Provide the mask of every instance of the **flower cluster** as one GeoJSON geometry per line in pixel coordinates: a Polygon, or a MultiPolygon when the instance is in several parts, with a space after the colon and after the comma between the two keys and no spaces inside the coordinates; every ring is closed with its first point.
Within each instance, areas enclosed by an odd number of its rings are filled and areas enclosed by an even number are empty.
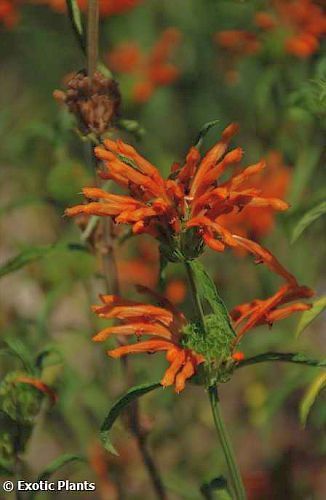
{"type": "MultiPolygon", "coordinates": [[[[265,167],[265,161],[243,168],[238,168],[244,152],[239,147],[228,152],[229,143],[238,129],[237,125],[231,123],[222,133],[221,139],[202,157],[197,147],[191,147],[183,164],[173,163],[169,179],[163,179],[157,168],[140,155],[133,147],[122,142],[109,139],[104,140],[104,147],[95,147],[95,153],[98,159],[103,161],[104,167],[100,172],[102,178],[112,180],[129,191],[129,195],[113,194],[96,187],[83,188],[85,197],[93,201],[67,209],[67,215],[74,216],[85,214],[112,217],[116,223],[130,225],[134,234],[147,233],[159,239],[161,252],[172,261],[187,261],[197,258],[205,245],[221,253],[228,247],[253,254],[257,263],[262,262],[273,272],[282,277],[285,282],[275,294],[265,300],[257,300],[235,307],[231,312],[233,340],[227,334],[228,327],[215,315],[205,315],[204,323],[189,323],[168,300],[150,291],[160,306],[125,300],[113,295],[101,296],[103,305],[93,307],[94,311],[99,317],[120,320],[122,324],[107,327],[94,337],[94,341],[102,341],[113,335],[123,336],[150,337],[135,344],[121,345],[107,353],[114,358],[132,353],[166,351],[170,365],[161,382],[164,386],[175,384],[177,392],[183,390],[186,380],[192,377],[201,363],[217,369],[239,361],[239,353],[235,351],[244,334],[255,327],[285,318],[294,312],[307,310],[310,306],[297,300],[312,297],[312,289],[299,285],[295,277],[283,267],[273,254],[243,233],[240,225],[238,233],[233,231],[237,224],[228,222],[228,217],[243,217],[244,210],[255,210],[258,219],[260,210],[284,211],[289,205],[279,198],[267,195],[256,177],[265,167]],[[232,166],[234,170],[229,179],[223,175],[232,166]],[[223,359],[214,366],[217,358],[223,359]],[[204,336],[203,327],[207,330],[204,336]]],[[[274,160],[279,168],[281,162],[278,156],[274,160]]]]}
{"type": "Polygon", "coordinates": [[[173,51],[180,41],[181,35],[177,29],[173,28],[168,28],[162,34],[148,54],[143,54],[137,43],[124,43],[116,47],[113,51],[109,53],[107,58],[108,64],[111,70],[118,73],[134,75],[135,81],[132,90],[132,97],[137,102],[145,102],[149,100],[156,88],[168,85],[175,81],[179,75],[179,69],[173,64],[168,61],[173,51]]]}
{"type": "Polygon", "coordinates": [[[116,325],[105,328],[93,337],[93,341],[103,341],[112,336],[131,336],[135,335],[138,339],[148,335],[150,340],[142,340],[134,344],[123,345],[108,351],[108,355],[115,358],[134,353],[152,353],[166,351],[166,358],[170,365],[161,381],[162,385],[166,387],[175,384],[175,388],[178,393],[184,389],[186,380],[193,376],[198,365],[204,362],[204,357],[190,349],[182,347],[183,329],[186,325],[186,320],[182,313],[178,312],[168,300],[151,292],[161,303],[161,307],[123,299],[113,295],[101,295],[102,306],[93,306],[93,310],[99,317],[109,319],[117,319],[121,321],[122,325],[116,325]]]}
{"type": "Polygon", "coordinates": [[[242,170],[237,169],[228,180],[221,181],[221,177],[228,168],[238,166],[244,153],[240,147],[227,152],[229,142],[238,129],[237,125],[232,124],[223,131],[221,139],[203,158],[195,146],[190,149],[183,165],[173,163],[170,176],[166,181],[162,178],[157,168],[140,155],[133,147],[119,140],[115,141],[108,139],[104,141],[105,148],[99,147],[95,148],[95,153],[98,159],[103,160],[105,169],[99,173],[103,179],[111,179],[121,186],[129,190],[130,196],[113,194],[94,187],[84,188],[83,192],[86,198],[96,200],[92,202],[67,209],[66,214],[70,216],[84,214],[114,217],[115,223],[132,225],[133,234],[146,233],[157,238],[161,244],[161,249],[169,260],[174,261],[197,257],[205,244],[216,251],[223,252],[227,247],[244,249],[266,264],[269,268],[290,282],[295,281],[271,253],[257,243],[238,234],[233,234],[228,228],[221,224],[221,218],[227,214],[238,213],[247,207],[259,209],[267,208],[281,212],[288,208],[288,204],[278,198],[261,196],[261,190],[250,186],[250,179],[265,168],[265,161],[261,161],[242,170]]]}
{"type": "MultiPolygon", "coordinates": [[[[206,358],[200,347],[206,341],[198,343],[198,338],[203,339],[203,332],[196,333],[198,349],[194,350],[192,343],[191,333],[195,331],[197,325],[187,323],[184,315],[175,308],[167,299],[144,287],[138,287],[139,291],[149,293],[161,304],[157,306],[134,301],[126,300],[114,295],[101,295],[102,306],[93,306],[93,311],[101,318],[112,320],[119,320],[121,324],[107,327],[96,334],[92,339],[97,342],[102,342],[113,336],[120,337],[126,337],[135,336],[138,342],[130,344],[125,344],[106,352],[110,357],[117,358],[136,353],[153,353],[165,351],[169,366],[160,382],[164,387],[174,385],[176,392],[181,392],[185,387],[186,381],[196,374],[198,366],[202,363],[212,361],[206,358]],[[142,339],[149,336],[147,340],[142,339]]],[[[282,286],[274,295],[264,300],[257,300],[235,307],[230,314],[237,336],[232,344],[229,358],[222,360],[224,364],[231,361],[231,365],[242,360],[244,356],[241,352],[235,351],[244,334],[260,325],[266,324],[270,326],[275,322],[283,319],[296,312],[308,310],[311,305],[293,300],[310,298],[314,293],[309,287],[287,284],[282,286]]]]}
{"type": "Polygon", "coordinates": [[[272,3],[273,8],[271,12],[267,12],[263,11],[257,12],[254,18],[254,23],[261,32],[254,32],[242,30],[229,30],[221,31],[215,34],[214,39],[220,47],[226,50],[233,60],[233,61],[241,56],[253,55],[263,49],[264,45],[264,33],[272,34],[279,38],[285,53],[301,58],[306,58],[311,56],[319,49],[320,41],[326,32],[326,17],[324,11],[311,0],[274,0],[272,3]]]}

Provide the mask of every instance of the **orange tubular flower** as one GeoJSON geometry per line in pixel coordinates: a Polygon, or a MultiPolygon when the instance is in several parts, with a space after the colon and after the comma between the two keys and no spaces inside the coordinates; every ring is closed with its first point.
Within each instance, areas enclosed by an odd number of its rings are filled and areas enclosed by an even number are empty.
{"type": "Polygon", "coordinates": [[[234,308],[230,313],[237,335],[236,344],[240,341],[243,335],[250,330],[260,325],[267,324],[271,326],[274,322],[285,318],[296,312],[304,311],[310,309],[312,305],[301,302],[295,302],[284,307],[279,307],[299,299],[311,298],[314,294],[313,290],[305,286],[285,284],[272,296],[268,299],[262,300],[257,299],[249,303],[242,304],[234,308]]]}
{"type": "Polygon", "coordinates": [[[237,125],[232,124],[223,131],[221,139],[202,159],[196,147],[189,149],[184,166],[173,164],[170,178],[165,181],[155,167],[144,158],[132,147],[119,140],[104,140],[105,150],[101,147],[94,148],[97,158],[103,160],[106,168],[100,175],[105,179],[111,179],[129,190],[130,196],[115,195],[98,188],[84,188],[83,192],[86,197],[97,201],[67,209],[66,214],[70,216],[81,214],[112,216],[116,223],[131,224],[134,234],[147,233],[157,237],[163,246],[162,250],[172,251],[166,257],[173,261],[196,257],[200,252],[203,243],[215,250],[221,252],[227,247],[242,249],[254,255],[258,262],[263,262],[271,269],[293,285],[297,284],[295,278],[287,271],[283,267],[271,253],[254,241],[232,232],[222,224],[224,215],[239,212],[246,207],[282,211],[288,209],[288,204],[277,197],[262,196],[261,190],[250,186],[250,179],[265,168],[264,161],[235,172],[227,181],[220,181],[222,174],[232,166],[238,165],[243,155],[241,148],[237,148],[227,153],[229,142],[238,129],[237,125]]]}
{"type": "Polygon", "coordinates": [[[157,87],[169,85],[179,77],[179,71],[177,67],[168,61],[174,48],[179,44],[181,36],[180,32],[174,28],[169,28],[164,31],[159,39],[153,47],[149,54],[145,55],[141,52],[140,47],[135,43],[125,43],[120,45],[108,55],[108,65],[114,71],[119,73],[134,74],[136,77],[136,82],[133,89],[133,97],[136,102],[147,102],[157,87]]]}
{"type": "MultiPolygon", "coordinates": [[[[241,212],[226,214],[220,218],[220,223],[231,231],[248,238],[259,239],[271,232],[274,226],[274,210],[268,207],[264,208],[257,208],[246,206],[241,212]]],[[[253,177],[250,181],[250,186],[259,189],[264,197],[269,197],[284,198],[287,192],[291,178],[291,169],[284,165],[282,155],[276,151],[271,151],[266,158],[266,162],[267,168],[261,173],[253,177]]]]}
{"type": "Polygon", "coordinates": [[[186,321],[183,315],[175,309],[170,302],[145,288],[141,287],[140,290],[151,293],[154,297],[159,299],[163,307],[160,307],[133,301],[124,300],[119,297],[111,295],[100,295],[103,305],[99,306],[93,306],[93,310],[99,317],[109,319],[119,319],[122,324],[105,328],[93,337],[93,341],[103,341],[114,335],[135,335],[138,339],[144,336],[148,336],[149,340],[142,340],[136,343],[121,346],[107,352],[109,356],[116,358],[135,353],[153,353],[166,350],[166,358],[170,364],[163,377],[161,383],[164,387],[174,385],[177,394],[184,389],[186,380],[194,375],[199,364],[203,363],[204,357],[190,349],[183,347],[181,342],[186,321]]]}

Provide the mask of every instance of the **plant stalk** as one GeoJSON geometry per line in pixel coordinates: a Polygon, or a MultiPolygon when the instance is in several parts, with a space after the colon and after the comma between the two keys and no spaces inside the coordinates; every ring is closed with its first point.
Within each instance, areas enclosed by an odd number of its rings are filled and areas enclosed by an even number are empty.
{"type": "MultiPolygon", "coordinates": [[[[163,483],[160,477],[159,471],[154,459],[151,455],[147,445],[147,437],[141,427],[138,404],[136,402],[131,405],[129,413],[129,423],[130,429],[135,437],[145,468],[146,468],[156,495],[159,500],[166,500],[166,495],[163,483]]],[[[106,285],[107,293],[112,293],[116,295],[120,295],[120,290],[117,269],[114,241],[115,237],[114,232],[114,225],[111,218],[105,218],[103,222],[103,237],[104,247],[102,251],[102,257],[104,276],[106,285]]],[[[98,62],[99,21],[99,4],[98,0],[88,0],[88,6],[87,29],[87,72],[90,79],[96,70],[98,62]]],[[[127,358],[124,358],[122,363],[128,383],[133,378],[127,362],[127,358]]],[[[92,148],[92,161],[96,169],[96,158],[92,148]]],[[[101,137],[97,138],[100,142],[101,137]]]]}
{"type": "Polygon", "coordinates": [[[92,78],[95,72],[97,67],[98,57],[98,50],[99,28],[99,0],[88,0],[87,25],[87,73],[90,78],[92,78]]]}
{"type": "Polygon", "coordinates": [[[246,500],[246,494],[234,453],[226,428],[221,413],[218,392],[216,386],[211,386],[208,390],[211,407],[215,426],[224,454],[227,464],[232,486],[236,500],[246,500]]]}
{"type": "MultiPolygon", "coordinates": [[[[223,451],[228,468],[232,486],[235,496],[235,500],[246,500],[246,495],[239,470],[231,444],[221,414],[218,393],[215,385],[208,388],[210,402],[215,426],[223,451]]],[[[189,262],[185,262],[186,271],[188,276],[191,291],[196,312],[197,321],[200,321],[204,335],[206,332],[205,315],[203,309],[196,282],[191,266],[189,262]]]]}

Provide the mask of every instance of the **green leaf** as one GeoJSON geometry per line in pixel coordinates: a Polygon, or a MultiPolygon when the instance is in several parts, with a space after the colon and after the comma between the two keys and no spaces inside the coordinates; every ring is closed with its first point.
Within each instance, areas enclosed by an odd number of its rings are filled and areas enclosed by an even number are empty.
{"type": "Polygon", "coordinates": [[[293,231],[292,236],[291,243],[294,243],[306,229],[308,227],[316,220],[326,213],[326,201],[323,201],[305,213],[303,217],[299,221],[295,227],[293,231]]]}
{"type": "Polygon", "coordinates": [[[289,201],[295,208],[298,204],[302,193],[306,187],[309,183],[310,178],[319,162],[320,157],[322,153],[322,147],[319,145],[315,145],[317,146],[306,148],[299,154],[298,160],[293,171],[293,175],[291,185],[291,191],[289,195],[289,201]]]}
{"type": "Polygon", "coordinates": [[[205,137],[211,128],[215,126],[219,123],[219,120],[215,120],[208,122],[205,124],[204,125],[199,132],[198,137],[197,135],[194,145],[198,150],[202,145],[203,141],[205,137]]]}
{"type": "Polygon", "coordinates": [[[305,329],[324,311],[326,307],[326,295],[314,301],[312,308],[302,313],[301,317],[298,324],[295,335],[296,335],[297,339],[305,329]]]}
{"type": "Polygon", "coordinates": [[[33,247],[24,250],[1,266],[0,269],[0,278],[8,274],[18,270],[30,263],[43,257],[49,253],[54,247],[54,245],[43,245],[45,246],[33,247]]]}
{"type": "Polygon", "coordinates": [[[219,500],[232,500],[231,496],[227,489],[227,480],[222,476],[218,476],[220,477],[215,478],[208,482],[203,484],[200,489],[203,497],[207,500],[212,500],[215,498],[219,500]],[[218,492],[215,496],[214,492],[218,492]]]}
{"type": "MultiPolygon", "coordinates": [[[[78,461],[79,462],[86,462],[85,458],[78,455],[70,454],[65,454],[60,456],[48,465],[41,473],[37,478],[35,482],[46,481],[55,473],[60,469],[70,463],[78,461]]],[[[29,495],[29,499],[32,500],[37,494],[37,492],[33,492],[29,495]]]]}
{"type": "Polygon", "coordinates": [[[104,421],[102,425],[100,430],[100,434],[101,440],[105,448],[112,453],[117,454],[111,442],[109,437],[109,433],[114,423],[124,409],[134,401],[140,397],[151,391],[163,386],[157,381],[156,383],[146,384],[136,386],[127,391],[122,397],[117,400],[111,408],[104,421]]]}
{"type": "Polygon", "coordinates": [[[29,352],[24,344],[18,339],[5,338],[4,341],[7,347],[0,350],[0,354],[8,354],[13,356],[20,360],[24,368],[28,373],[33,374],[35,373],[32,358],[29,352]]]}
{"type": "Polygon", "coordinates": [[[326,371],[316,377],[310,385],[307,390],[301,402],[300,407],[300,418],[301,422],[305,427],[308,416],[315,401],[318,395],[322,390],[322,389],[326,387],[326,371]]]}
{"type": "Polygon", "coordinates": [[[199,260],[190,260],[186,263],[186,267],[191,286],[204,316],[205,335],[203,335],[203,323],[202,318],[197,317],[195,322],[190,323],[187,329],[187,334],[184,339],[185,346],[192,349],[201,354],[208,360],[221,360],[230,357],[232,342],[236,335],[233,329],[227,309],[218,293],[214,283],[199,260]]]}
{"type": "Polygon", "coordinates": [[[0,460],[0,476],[13,476],[14,474],[14,472],[10,466],[1,459],[0,460]]]}
{"type": "Polygon", "coordinates": [[[77,0],[66,0],[67,8],[70,21],[74,32],[81,49],[84,54],[86,54],[86,37],[82,22],[81,12],[80,11],[77,0]]]}
{"type": "Polygon", "coordinates": [[[250,358],[247,358],[237,363],[236,368],[241,368],[241,367],[262,362],[276,361],[277,362],[289,362],[308,366],[317,367],[326,367],[326,360],[319,360],[311,359],[300,353],[285,353],[271,352],[267,352],[250,358]]]}

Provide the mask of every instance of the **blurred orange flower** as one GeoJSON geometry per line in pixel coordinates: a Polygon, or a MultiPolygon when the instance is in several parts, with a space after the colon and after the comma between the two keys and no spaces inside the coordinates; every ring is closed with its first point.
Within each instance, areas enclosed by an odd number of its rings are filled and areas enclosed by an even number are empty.
{"type": "Polygon", "coordinates": [[[280,27],[286,31],[284,43],[284,48],[287,53],[302,58],[307,58],[317,51],[319,47],[319,40],[326,34],[326,16],[324,10],[312,0],[273,0],[274,15],[266,12],[258,12],[255,17],[255,22],[258,27],[265,30],[272,30],[280,27]]]}
{"type": "Polygon", "coordinates": [[[197,366],[204,362],[204,357],[187,348],[183,347],[181,342],[183,333],[183,329],[186,325],[186,320],[182,313],[178,312],[168,300],[142,287],[139,290],[151,293],[159,301],[162,306],[155,306],[139,302],[126,300],[114,295],[100,295],[103,305],[99,306],[93,306],[93,311],[101,318],[120,320],[122,324],[105,328],[93,337],[93,341],[104,341],[113,335],[126,336],[136,335],[138,339],[144,336],[150,336],[149,340],[142,340],[136,343],[121,346],[107,352],[109,356],[116,358],[135,353],[153,353],[166,350],[166,358],[170,365],[160,382],[164,387],[174,385],[177,393],[181,392],[185,387],[186,380],[190,378],[195,374],[197,366]]]}
{"type": "Polygon", "coordinates": [[[17,8],[17,2],[14,0],[0,0],[0,23],[2,23],[6,28],[10,29],[14,27],[17,23],[19,19],[19,14],[17,8]]]}
{"type": "MultiPolygon", "coordinates": [[[[325,11],[312,0],[273,0],[271,3],[272,8],[271,12],[260,11],[255,14],[254,20],[255,25],[261,30],[271,32],[282,38],[285,52],[300,58],[306,58],[312,55],[319,49],[320,41],[326,32],[326,18],[325,11]]],[[[255,54],[262,49],[264,40],[261,32],[254,32],[242,30],[227,30],[218,32],[214,35],[214,39],[219,46],[226,50],[227,54],[231,57],[231,61],[224,62],[229,68],[226,73],[227,79],[234,84],[235,76],[235,72],[231,69],[237,59],[241,57],[255,54]]]]}
{"type": "Polygon", "coordinates": [[[181,37],[180,32],[174,28],[168,28],[162,34],[151,50],[148,54],[143,54],[138,44],[133,42],[121,44],[106,57],[111,71],[135,75],[136,81],[133,87],[133,99],[137,102],[145,102],[149,100],[155,90],[159,87],[168,85],[173,82],[178,78],[180,73],[178,68],[173,64],[168,61],[175,47],[179,44],[181,37]]]}
{"type": "Polygon", "coordinates": [[[261,45],[257,38],[255,34],[247,31],[241,30],[226,30],[216,33],[214,36],[215,41],[223,48],[238,55],[247,55],[254,54],[260,49],[261,45]]]}
{"type": "Polygon", "coordinates": [[[130,196],[112,194],[98,188],[84,188],[83,192],[86,198],[97,201],[67,209],[66,214],[70,216],[85,214],[113,217],[116,223],[130,224],[135,234],[146,233],[156,237],[167,249],[173,247],[177,253],[167,257],[173,260],[178,253],[193,251],[204,243],[220,253],[227,247],[244,249],[255,256],[259,262],[263,262],[273,271],[285,278],[289,283],[296,284],[294,276],[287,272],[272,254],[257,243],[238,234],[233,234],[228,228],[221,224],[221,217],[227,214],[240,212],[246,207],[283,211],[288,208],[288,204],[277,197],[262,195],[261,189],[251,185],[251,179],[265,169],[265,160],[232,174],[228,180],[221,182],[221,176],[229,167],[240,164],[243,154],[242,149],[238,148],[226,153],[230,140],[239,128],[233,123],[224,130],[220,141],[202,158],[198,150],[193,146],[189,151],[184,165],[173,164],[170,177],[166,180],[162,178],[157,168],[140,155],[133,147],[120,141],[104,140],[105,149],[96,146],[95,151],[97,158],[104,161],[105,170],[99,173],[103,179],[112,179],[118,184],[129,190],[130,196]],[[186,238],[193,238],[191,245],[186,238]]]}

